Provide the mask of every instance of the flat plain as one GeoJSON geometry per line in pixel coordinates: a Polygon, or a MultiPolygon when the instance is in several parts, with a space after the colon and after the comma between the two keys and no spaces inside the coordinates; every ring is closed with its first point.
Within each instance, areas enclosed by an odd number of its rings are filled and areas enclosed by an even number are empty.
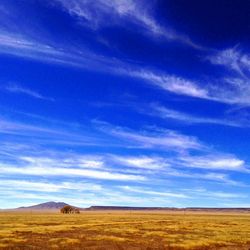
{"type": "Polygon", "coordinates": [[[214,213],[198,212],[132,211],[87,211],[80,214],[61,214],[58,212],[0,212],[0,249],[44,249],[71,249],[75,250],[82,249],[90,250],[103,249],[112,250],[119,249],[130,250],[149,249],[195,249],[199,250],[206,249],[250,249],[250,213],[214,213]]]}

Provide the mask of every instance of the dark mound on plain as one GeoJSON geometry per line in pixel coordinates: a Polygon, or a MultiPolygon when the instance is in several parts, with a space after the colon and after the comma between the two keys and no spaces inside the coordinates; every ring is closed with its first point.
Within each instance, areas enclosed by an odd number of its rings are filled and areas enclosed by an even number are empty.
{"type": "Polygon", "coordinates": [[[56,202],[50,201],[52,202],[48,202],[35,205],[31,206],[23,207],[16,208],[19,210],[53,210],[57,209],[57,210],[62,208],[67,205],[69,205],[69,204],[62,202],[56,202]]]}

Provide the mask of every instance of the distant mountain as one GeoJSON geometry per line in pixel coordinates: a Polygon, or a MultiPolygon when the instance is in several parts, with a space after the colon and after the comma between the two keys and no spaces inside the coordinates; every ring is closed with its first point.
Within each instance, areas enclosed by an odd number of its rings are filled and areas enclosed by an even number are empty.
{"type": "Polygon", "coordinates": [[[52,202],[47,202],[31,206],[25,207],[20,207],[16,209],[21,210],[53,210],[58,209],[56,210],[60,209],[65,206],[69,204],[62,202],[56,202],[50,201],[52,202]]]}

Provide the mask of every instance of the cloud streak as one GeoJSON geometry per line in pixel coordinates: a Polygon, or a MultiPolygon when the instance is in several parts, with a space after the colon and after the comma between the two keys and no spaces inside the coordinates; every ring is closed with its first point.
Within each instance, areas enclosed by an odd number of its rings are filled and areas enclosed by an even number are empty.
{"type": "Polygon", "coordinates": [[[6,120],[5,118],[0,117],[0,133],[8,137],[17,144],[23,144],[25,139],[25,143],[40,145],[60,145],[83,146],[101,146],[105,144],[106,139],[101,136],[102,135],[97,135],[95,130],[91,130],[87,132],[84,132],[85,127],[78,126],[65,122],[66,123],[61,123],[57,121],[53,121],[53,127],[50,119],[49,119],[42,123],[36,120],[32,123],[23,122],[6,120]],[[15,138],[12,137],[15,136],[15,138]]]}
{"type": "MultiPolygon", "coordinates": [[[[217,81],[213,80],[209,83],[202,80],[191,80],[181,76],[171,75],[164,72],[157,72],[153,69],[143,68],[139,67],[130,62],[123,61],[113,57],[112,58],[99,54],[99,55],[81,46],[81,48],[71,48],[67,45],[65,45],[61,48],[40,42],[31,38],[0,32],[0,53],[9,54],[22,57],[49,63],[78,68],[103,72],[116,75],[124,75],[128,77],[136,78],[142,80],[146,83],[171,93],[205,100],[230,104],[248,104],[248,94],[250,91],[246,79],[237,78],[233,78],[220,79],[224,82],[224,86],[220,85],[217,81]]],[[[222,64],[218,63],[223,59],[209,59],[215,64],[222,64]]],[[[246,67],[249,63],[247,57],[242,61],[246,67]]],[[[28,94],[27,91],[21,91],[24,93],[28,94]]]]}
{"type": "Polygon", "coordinates": [[[171,75],[167,74],[163,72],[156,72],[148,70],[142,69],[141,70],[127,71],[127,75],[141,79],[150,84],[166,91],[172,93],[179,95],[211,101],[233,105],[236,104],[249,104],[249,100],[247,98],[249,95],[249,88],[246,81],[241,79],[235,78],[228,78],[217,80],[211,79],[210,84],[206,81],[200,80],[190,80],[179,76],[171,75]],[[223,85],[220,85],[222,81],[223,85]]]}
{"type": "MultiPolygon", "coordinates": [[[[212,65],[225,67],[223,68],[227,71],[226,75],[221,80],[226,86],[227,91],[224,92],[224,97],[228,99],[231,98],[231,103],[249,106],[249,101],[250,89],[249,85],[250,77],[250,58],[249,54],[243,53],[235,47],[233,48],[225,49],[217,52],[211,55],[206,58],[212,65]]],[[[221,92],[222,95],[222,89],[221,92]]]]}
{"type": "Polygon", "coordinates": [[[62,0],[53,0],[60,4],[63,8],[66,11],[72,16],[77,18],[81,25],[89,27],[92,29],[98,29],[109,26],[120,26],[129,27],[125,24],[129,23],[138,27],[143,30],[147,35],[147,33],[152,37],[159,37],[166,41],[176,41],[186,45],[198,49],[202,47],[196,44],[187,36],[181,34],[168,27],[169,28],[160,25],[150,12],[152,12],[153,6],[149,5],[146,1],[138,0],[140,1],[124,0],[96,0],[93,4],[93,1],[89,0],[74,0],[70,1],[62,0]],[[109,22],[106,22],[107,18],[109,18],[109,22]]]}
{"type": "Polygon", "coordinates": [[[118,64],[118,65],[122,66],[126,65],[122,62],[115,58],[110,58],[101,54],[97,54],[89,50],[83,46],[77,47],[73,47],[68,44],[65,44],[60,47],[52,41],[48,42],[44,42],[37,38],[35,38],[28,34],[14,34],[10,32],[4,32],[0,30],[0,53],[13,55],[19,57],[30,59],[38,61],[57,65],[83,69],[88,70],[95,70],[107,72],[113,72],[114,65],[118,64]]]}
{"type": "Polygon", "coordinates": [[[246,171],[248,170],[244,167],[245,163],[244,161],[232,156],[214,155],[204,155],[202,156],[185,156],[179,157],[178,161],[185,166],[196,168],[215,170],[240,171],[246,171]]]}
{"type": "Polygon", "coordinates": [[[207,58],[212,64],[224,66],[224,67],[234,71],[242,76],[242,77],[246,77],[247,76],[245,75],[250,73],[249,65],[250,67],[250,56],[241,52],[235,48],[229,48],[218,52],[212,55],[207,57],[207,58]]]}
{"type": "Polygon", "coordinates": [[[54,176],[77,177],[84,177],[92,179],[108,180],[117,181],[144,181],[147,179],[144,177],[139,175],[135,175],[123,174],[105,171],[91,170],[87,169],[71,168],[53,167],[43,166],[30,165],[26,167],[22,167],[10,166],[1,165],[0,168],[1,172],[8,175],[14,175],[19,174],[17,175],[34,176],[54,176]]]}
{"type": "Polygon", "coordinates": [[[136,187],[124,186],[119,187],[125,191],[135,193],[139,193],[148,195],[153,196],[167,197],[182,198],[189,198],[189,196],[184,194],[171,192],[165,192],[167,191],[161,192],[157,191],[147,190],[136,187]]]}
{"type": "Polygon", "coordinates": [[[28,88],[26,88],[16,84],[9,84],[1,88],[4,91],[11,93],[17,94],[21,94],[32,97],[38,99],[54,101],[54,99],[52,98],[46,97],[35,91],[28,88]]]}
{"type": "Polygon", "coordinates": [[[64,191],[68,190],[70,191],[74,190],[81,191],[98,191],[102,190],[102,186],[97,184],[90,183],[76,182],[66,182],[56,183],[35,181],[17,180],[7,179],[3,179],[5,180],[1,180],[0,187],[0,189],[9,190],[13,190],[13,187],[15,187],[15,190],[18,190],[38,192],[42,190],[45,192],[51,192],[51,193],[64,191]]]}
{"type": "Polygon", "coordinates": [[[157,116],[163,119],[170,119],[182,122],[188,124],[213,124],[226,126],[239,127],[243,127],[247,126],[246,124],[242,124],[240,120],[236,120],[218,119],[206,117],[201,117],[186,113],[167,108],[161,105],[155,104],[151,104],[150,106],[152,109],[152,113],[149,115],[157,116]]]}
{"type": "MultiPolygon", "coordinates": [[[[233,48],[221,51],[215,50],[208,50],[205,62],[211,63],[216,66],[222,65],[238,74],[238,77],[224,77],[221,79],[211,79],[205,80],[201,77],[194,79],[188,79],[186,76],[170,74],[164,70],[163,72],[157,71],[151,67],[140,67],[136,64],[128,60],[120,59],[115,57],[93,52],[84,45],[75,46],[65,41],[59,45],[50,37],[46,37],[42,41],[41,36],[34,35],[31,30],[27,26],[27,32],[23,33],[14,32],[11,26],[8,30],[0,28],[0,53],[13,55],[25,58],[63,66],[80,68],[86,70],[91,70],[103,72],[116,75],[124,75],[128,77],[136,78],[165,91],[179,95],[185,96],[233,105],[249,105],[249,73],[250,57],[233,48]]],[[[76,1],[54,0],[54,4],[49,4],[52,6],[62,8],[79,21],[91,27],[100,27],[107,24],[106,21],[108,17],[111,25],[119,25],[123,24],[127,28],[126,21],[143,28],[152,35],[164,37],[168,40],[179,41],[191,45],[195,47],[191,40],[159,25],[150,12],[151,7],[145,8],[140,7],[145,5],[145,1],[127,1],[121,0],[110,1],[98,0],[94,3],[89,0],[76,1]]],[[[39,94],[31,91],[20,88],[11,88],[14,91],[39,98],[39,94]]]]}
{"type": "Polygon", "coordinates": [[[196,138],[191,136],[187,136],[172,130],[167,130],[157,131],[157,128],[154,132],[152,131],[143,131],[137,132],[117,127],[118,128],[104,128],[108,133],[121,139],[136,143],[141,146],[147,148],[153,148],[155,147],[167,150],[172,150],[176,151],[183,150],[200,150],[205,148],[196,138]]]}
{"type": "Polygon", "coordinates": [[[122,156],[113,156],[113,160],[118,163],[129,167],[141,169],[152,170],[159,171],[165,169],[165,168],[171,166],[162,158],[157,157],[141,156],[134,157],[130,156],[126,157],[122,156]]]}

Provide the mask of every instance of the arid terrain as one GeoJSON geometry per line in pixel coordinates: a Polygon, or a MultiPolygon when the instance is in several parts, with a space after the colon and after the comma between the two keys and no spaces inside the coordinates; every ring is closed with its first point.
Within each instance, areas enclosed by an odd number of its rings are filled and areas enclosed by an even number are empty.
{"type": "Polygon", "coordinates": [[[57,211],[51,212],[35,212],[28,211],[22,212],[10,211],[0,213],[0,249],[66,249],[87,249],[91,250],[98,249],[127,249],[135,250],[144,249],[224,249],[249,249],[250,245],[250,213],[206,212],[172,211],[84,211],[79,214],[61,214],[57,211]]]}

